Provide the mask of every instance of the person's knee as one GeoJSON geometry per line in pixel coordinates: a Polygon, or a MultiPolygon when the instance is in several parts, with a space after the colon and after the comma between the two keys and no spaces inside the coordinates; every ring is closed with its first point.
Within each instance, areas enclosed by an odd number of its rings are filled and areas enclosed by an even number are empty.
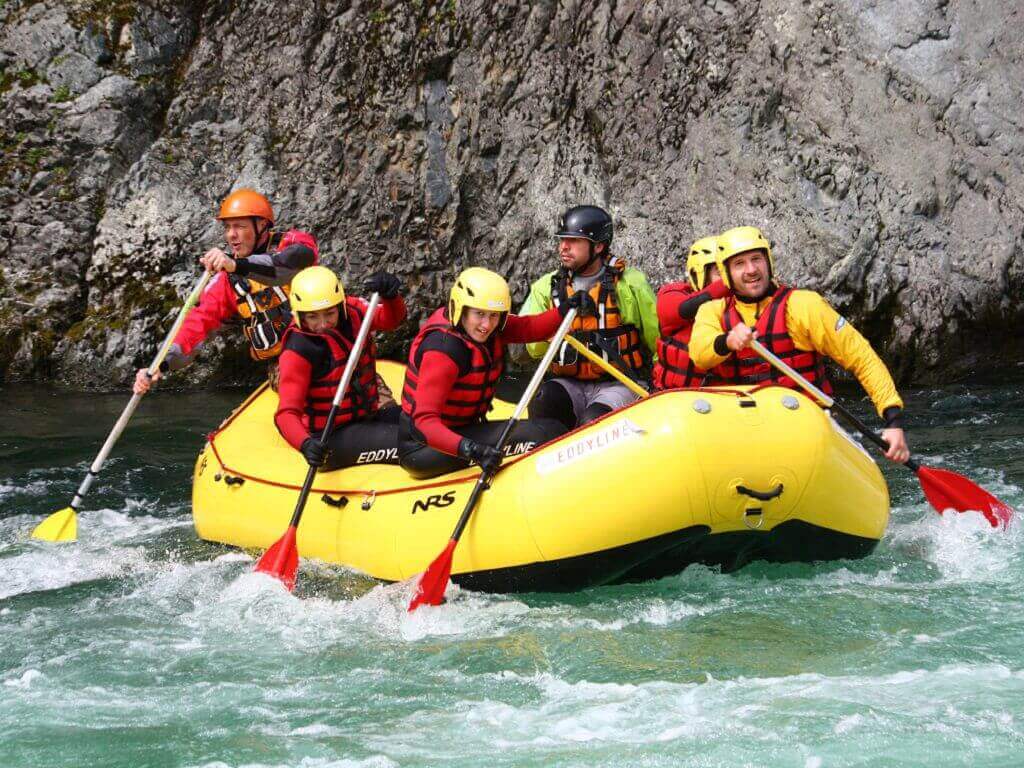
{"type": "Polygon", "coordinates": [[[434,462],[427,461],[423,451],[415,451],[407,454],[400,454],[399,459],[399,465],[413,478],[419,480],[431,478],[443,473],[443,469],[439,469],[434,462]]]}
{"type": "Polygon", "coordinates": [[[419,480],[429,479],[459,469],[465,462],[428,446],[421,445],[411,449],[409,441],[399,445],[399,465],[413,478],[419,480]]]}
{"type": "Polygon", "coordinates": [[[602,403],[591,403],[584,411],[580,421],[581,425],[595,420],[613,410],[612,406],[602,403]]]}
{"type": "Polygon", "coordinates": [[[529,439],[538,444],[547,442],[567,432],[570,428],[557,419],[532,417],[528,420],[529,426],[528,440],[529,439]]]}
{"type": "Polygon", "coordinates": [[[529,410],[531,417],[541,419],[553,419],[559,421],[568,431],[576,426],[576,419],[571,398],[566,389],[555,381],[547,381],[541,385],[530,404],[529,410]]]}

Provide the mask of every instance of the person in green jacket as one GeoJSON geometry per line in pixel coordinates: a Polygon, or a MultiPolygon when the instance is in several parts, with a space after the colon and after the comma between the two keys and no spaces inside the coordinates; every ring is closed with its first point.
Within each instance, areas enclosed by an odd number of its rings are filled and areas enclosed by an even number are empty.
{"type": "MultiPolygon", "coordinates": [[[[544,275],[534,282],[520,314],[540,313],[565,302],[578,291],[585,291],[591,298],[580,309],[572,327],[572,335],[637,382],[645,379],[654,356],[659,333],[655,295],[645,275],[610,253],[614,225],[608,213],[597,206],[576,206],[567,210],[560,219],[558,228],[560,269],[544,275]]],[[[531,416],[557,419],[572,429],[632,402],[638,397],[599,366],[583,358],[570,344],[563,343],[551,367],[554,377],[541,386],[530,406],[531,416]]],[[[540,359],[546,350],[547,342],[525,345],[531,357],[540,359]]]]}

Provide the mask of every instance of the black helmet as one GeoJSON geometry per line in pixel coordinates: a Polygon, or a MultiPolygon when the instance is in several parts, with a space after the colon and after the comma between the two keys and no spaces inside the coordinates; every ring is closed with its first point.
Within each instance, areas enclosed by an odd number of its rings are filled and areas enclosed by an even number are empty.
{"type": "Polygon", "coordinates": [[[613,236],[613,222],[608,213],[600,207],[586,205],[568,208],[559,219],[557,237],[581,237],[596,243],[604,243],[609,247],[613,236]]]}

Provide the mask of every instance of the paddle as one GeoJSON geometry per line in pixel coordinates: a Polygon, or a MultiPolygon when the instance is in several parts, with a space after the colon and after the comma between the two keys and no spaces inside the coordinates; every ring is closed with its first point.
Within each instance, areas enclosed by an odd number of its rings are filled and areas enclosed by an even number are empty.
{"type": "MultiPolygon", "coordinates": [[[[256,564],[255,571],[269,575],[281,581],[290,592],[294,589],[298,564],[296,537],[297,530],[318,467],[310,466],[308,470],[291,519],[288,528],[279,540],[268,549],[256,564]]],[[[380,300],[379,294],[373,293],[369,304],[333,399],[331,408],[319,441],[321,446],[326,446],[331,434],[336,413],[353,376],[363,348],[369,335],[374,317],[380,300]]]]}
{"type": "MultiPolygon", "coordinates": [[[[439,605],[443,602],[444,595],[449,581],[454,551],[482,493],[489,488],[494,474],[483,470],[475,485],[446,547],[428,567],[419,580],[416,591],[408,607],[410,613],[422,604],[439,605]]],[[[548,348],[494,447],[500,452],[508,439],[515,424],[533,397],[546,371],[569,330],[576,315],[576,309],[570,308],[549,344],[548,348]]]]}
{"type": "Polygon", "coordinates": [[[584,344],[573,336],[569,335],[564,339],[566,343],[573,347],[589,361],[600,367],[629,389],[640,398],[645,398],[649,396],[649,392],[584,344]]]}
{"type": "MultiPolygon", "coordinates": [[[[77,540],[77,510],[141,400],[144,395],[134,394],[115,424],[77,491],[70,505],[50,515],[33,530],[32,537],[37,539],[56,542],[73,541],[77,540]]],[[[174,323],[148,369],[149,377],[154,376],[170,349],[187,313],[198,300],[213,273],[205,271],[183,304],[174,323]]]]}
{"type": "MultiPolygon", "coordinates": [[[[905,465],[917,475],[925,497],[940,515],[945,509],[953,509],[959,512],[980,511],[994,528],[1001,525],[1005,528],[1011,518],[1013,509],[965,477],[952,471],[925,467],[910,458],[905,465]]],[[[789,377],[826,407],[840,414],[863,435],[883,450],[888,450],[888,443],[859,419],[773,354],[755,339],[750,343],[755,352],[789,377]]]]}

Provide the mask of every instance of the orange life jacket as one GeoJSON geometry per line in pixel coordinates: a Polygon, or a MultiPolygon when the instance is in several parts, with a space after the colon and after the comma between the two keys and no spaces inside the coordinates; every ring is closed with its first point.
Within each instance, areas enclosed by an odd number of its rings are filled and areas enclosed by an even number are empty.
{"type": "MultiPolygon", "coordinates": [[[[597,316],[575,317],[572,326],[571,334],[617,368],[628,374],[642,371],[648,363],[648,356],[639,331],[633,324],[623,324],[618,306],[615,288],[625,269],[625,262],[612,255],[607,261],[601,278],[588,291],[597,308],[597,316]]],[[[600,380],[608,377],[604,370],[579,355],[577,351],[567,343],[563,342],[550,369],[553,375],[588,380],[600,380]]],[[[552,276],[551,293],[553,304],[558,307],[576,292],[572,285],[572,276],[566,269],[560,269],[552,276]]]]}
{"type": "MultiPolygon", "coordinates": [[[[266,360],[278,356],[282,349],[284,332],[291,326],[292,318],[289,305],[290,286],[270,286],[253,279],[230,274],[229,280],[236,297],[238,315],[243,319],[243,331],[250,344],[250,356],[257,360],[266,360]]],[[[296,230],[290,230],[282,234],[271,232],[267,247],[268,253],[273,247],[278,253],[293,244],[305,245],[314,251],[315,260],[318,260],[318,249],[315,239],[307,233],[296,230]]]]}

